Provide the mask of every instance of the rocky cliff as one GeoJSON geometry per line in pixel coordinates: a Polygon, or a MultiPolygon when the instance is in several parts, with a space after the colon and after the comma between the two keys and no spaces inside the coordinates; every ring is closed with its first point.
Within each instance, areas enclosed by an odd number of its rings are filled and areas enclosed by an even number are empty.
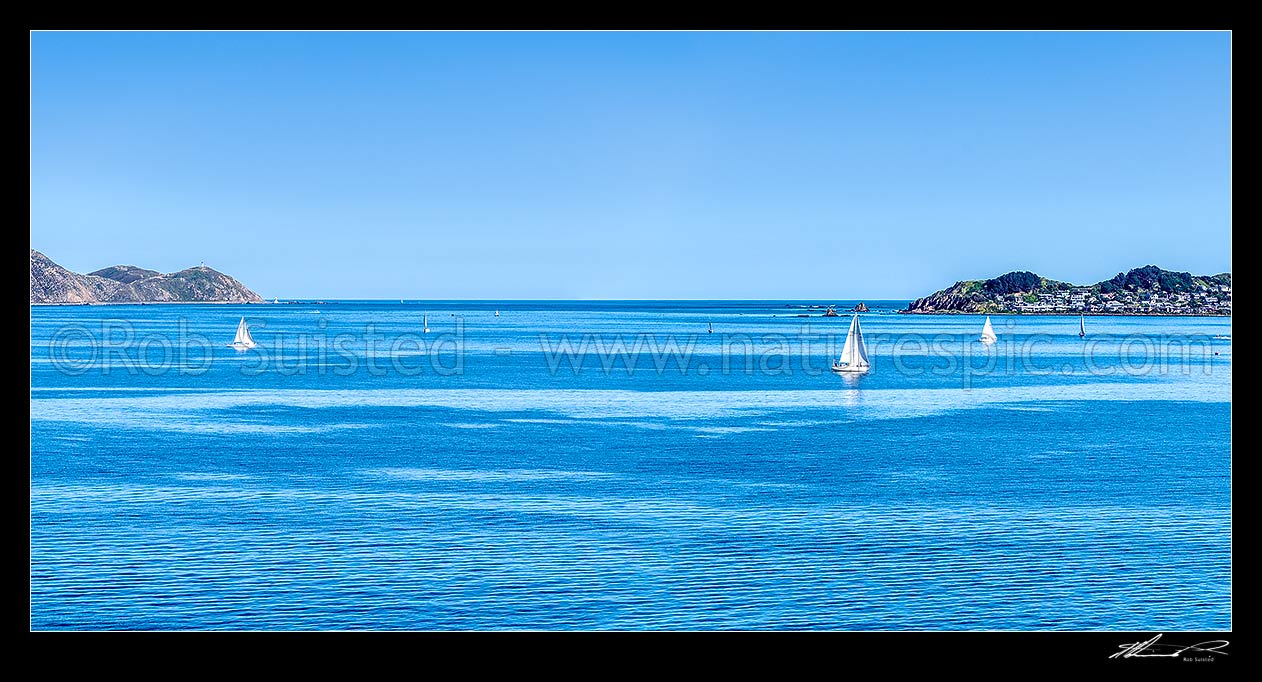
{"type": "Polygon", "coordinates": [[[174,273],[166,274],[127,265],[113,266],[86,275],[74,273],[58,265],[33,248],[30,257],[30,303],[124,303],[147,302],[214,302],[261,303],[262,298],[230,276],[204,266],[191,268],[174,273]]]}

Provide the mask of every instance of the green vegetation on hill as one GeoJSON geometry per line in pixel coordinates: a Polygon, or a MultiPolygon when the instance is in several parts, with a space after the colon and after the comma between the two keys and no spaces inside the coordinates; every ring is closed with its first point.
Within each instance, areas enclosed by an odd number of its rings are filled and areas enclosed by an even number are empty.
{"type": "Polygon", "coordinates": [[[982,286],[982,290],[991,295],[1004,295],[1021,292],[1030,291],[1040,286],[1042,279],[1036,274],[1026,271],[1012,272],[985,281],[982,286]]]}
{"type": "Polygon", "coordinates": [[[1194,287],[1194,280],[1190,273],[1166,271],[1150,265],[1124,273],[1120,273],[1111,279],[1098,283],[1099,290],[1103,293],[1112,293],[1124,290],[1132,291],[1158,289],[1163,291],[1179,293],[1189,291],[1194,287]]]}

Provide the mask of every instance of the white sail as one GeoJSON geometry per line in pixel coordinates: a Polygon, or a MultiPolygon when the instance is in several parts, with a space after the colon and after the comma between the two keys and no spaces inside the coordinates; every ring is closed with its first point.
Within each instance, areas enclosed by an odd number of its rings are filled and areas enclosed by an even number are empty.
{"type": "Polygon", "coordinates": [[[852,316],[851,324],[839,359],[834,368],[846,371],[857,371],[868,368],[870,365],[863,339],[858,314],[852,316]]]}
{"type": "Polygon", "coordinates": [[[427,319],[427,315],[423,315],[423,333],[429,333],[429,329],[427,319]]]}
{"type": "Polygon", "coordinates": [[[1085,337],[1085,317],[1080,314],[1080,337],[1085,337]]]}
{"type": "Polygon", "coordinates": [[[247,324],[243,316],[240,320],[232,346],[240,348],[254,348],[256,344],[251,335],[247,324]]]}
{"type": "Polygon", "coordinates": [[[983,343],[993,343],[998,339],[993,329],[989,316],[987,316],[980,338],[983,343]]]}

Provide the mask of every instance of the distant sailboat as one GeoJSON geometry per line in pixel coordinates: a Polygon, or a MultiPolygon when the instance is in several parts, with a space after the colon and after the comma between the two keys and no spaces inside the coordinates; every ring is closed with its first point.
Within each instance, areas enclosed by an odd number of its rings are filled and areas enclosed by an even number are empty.
{"type": "Polygon", "coordinates": [[[713,333],[713,328],[712,321],[708,323],[708,333],[713,333]]]}
{"type": "Polygon", "coordinates": [[[229,346],[239,350],[247,350],[256,346],[256,344],[251,335],[247,324],[243,316],[239,323],[234,340],[229,346]]]}
{"type": "Polygon", "coordinates": [[[279,304],[279,303],[278,299],[274,299],[273,302],[273,304],[279,304]]]}
{"type": "Polygon", "coordinates": [[[501,316],[500,315],[499,311],[497,310],[495,310],[494,316],[497,317],[501,316]]]}
{"type": "Polygon", "coordinates": [[[429,333],[429,331],[427,319],[427,315],[423,315],[423,333],[429,333]]]}
{"type": "Polygon", "coordinates": [[[1085,337],[1085,320],[1084,316],[1080,314],[1080,328],[1079,337],[1085,337]]]}
{"type": "Polygon", "coordinates": [[[835,372],[863,372],[868,370],[870,366],[863,339],[858,314],[852,316],[851,324],[839,359],[831,365],[831,370],[835,372]]]}
{"type": "Polygon", "coordinates": [[[992,327],[990,317],[987,316],[980,338],[980,341],[985,344],[991,344],[997,342],[997,337],[992,327]]]}

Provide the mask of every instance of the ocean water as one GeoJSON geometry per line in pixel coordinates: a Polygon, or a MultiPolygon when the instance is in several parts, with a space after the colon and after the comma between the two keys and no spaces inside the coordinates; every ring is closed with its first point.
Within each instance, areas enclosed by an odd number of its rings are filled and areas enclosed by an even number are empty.
{"type": "Polygon", "coordinates": [[[1226,318],[1087,317],[1088,338],[1079,339],[1077,317],[992,317],[1000,342],[988,348],[976,342],[981,317],[893,315],[906,302],[882,301],[861,318],[873,369],[857,377],[821,370],[838,351],[850,317],[824,318],[795,302],[340,302],[272,305],[34,306],[31,311],[31,626],[35,629],[432,629],[1218,630],[1231,628],[1231,321],[1226,318]],[[244,315],[260,348],[243,353],[226,347],[244,315]]]}

